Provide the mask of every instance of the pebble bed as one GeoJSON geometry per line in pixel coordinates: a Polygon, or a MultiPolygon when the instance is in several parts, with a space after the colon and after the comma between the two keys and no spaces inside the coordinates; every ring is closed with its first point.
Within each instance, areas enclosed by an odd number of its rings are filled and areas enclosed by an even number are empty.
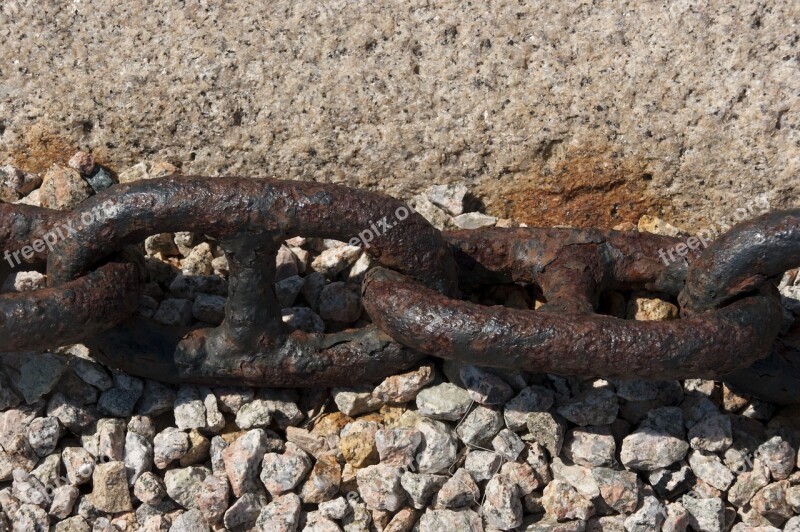
{"type": "MultiPolygon", "coordinates": [[[[49,353],[17,353],[0,356],[0,531],[298,531],[585,531],[800,531],[800,406],[780,407],[736,394],[720,383],[703,380],[671,381],[609,380],[494,370],[431,359],[377,384],[354,388],[310,389],[174,386],[133,377],[98,365],[84,346],[74,344],[49,353]]],[[[296,238],[286,242],[277,257],[276,291],[287,325],[307,331],[332,332],[368,323],[359,299],[359,282],[372,263],[360,248],[336,241],[296,238]]],[[[222,320],[227,270],[225,258],[212,239],[189,232],[154,235],[145,242],[149,276],[139,313],[165,325],[217,324],[222,320]]],[[[91,154],[81,153],[40,177],[9,166],[0,169],[0,200],[67,209],[114,183],[169,175],[178,171],[167,163],[140,163],[116,177],[94,163],[91,154]]],[[[434,186],[410,202],[438,228],[515,225],[472,211],[465,186],[434,186]]],[[[652,294],[615,294],[607,303],[611,314],[634,319],[671,319],[678,316],[675,305],[652,294]]],[[[540,304],[531,288],[503,286],[469,296],[477,302],[532,309],[540,304]]],[[[45,285],[42,274],[22,271],[6,279],[2,292],[34,290],[45,285]]],[[[787,309],[798,310],[800,275],[791,271],[780,284],[787,309]]],[[[642,220],[639,230],[678,231],[658,219],[642,220]]]]}

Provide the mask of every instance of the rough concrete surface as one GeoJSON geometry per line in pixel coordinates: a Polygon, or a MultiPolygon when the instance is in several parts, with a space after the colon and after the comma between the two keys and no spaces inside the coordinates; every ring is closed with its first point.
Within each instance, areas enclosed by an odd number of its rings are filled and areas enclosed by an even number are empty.
{"type": "Polygon", "coordinates": [[[89,150],[116,172],[141,159],[172,162],[185,173],[249,175],[324,181],[371,187],[405,198],[433,183],[464,182],[492,214],[534,223],[608,226],[649,213],[691,229],[726,216],[758,194],[765,194],[772,209],[800,204],[800,3],[788,0],[775,3],[603,1],[527,2],[361,2],[349,1],[194,2],[31,1],[6,0],[0,8],[0,160],[39,172],[54,160],[67,160],[77,148],[89,150]]]}

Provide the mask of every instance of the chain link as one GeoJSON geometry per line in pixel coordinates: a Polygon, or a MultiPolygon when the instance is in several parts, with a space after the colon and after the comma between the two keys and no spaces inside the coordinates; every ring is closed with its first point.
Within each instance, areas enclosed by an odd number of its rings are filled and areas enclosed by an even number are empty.
{"type": "MultiPolygon", "coordinates": [[[[704,251],[690,251],[684,259],[665,263],[657,250],[676,246],[680,239],[646,233],[576,229],[497,228],[440,233],[416,212],[394,221],[391,230],[376,231],[365,250],[381,265],[367,272],[362,288],[363,303],[373,323],[365,328],[326,335],[285,330],[273,289],[275,257],[281,242],[298,235],[347,240],[404,207],[398,200],[371,192],[333,185],[260,179],[172,177],[118,185],[65,212],[20,205],[0,204],[0,246],[16,250],[60,224],[82,228],[43,250],[33,250],[20,260],[30,267],[47,268],[48,289],[0,296],[0,332],[3,351],[45,349],[80,341],[89,345],[99,360],[135,375],[176,382],[241,383],[270,386],[325,386],[354,384],[385,377],[430,354],[472,364],[538,372],[640,378],[719,377],[775,355],[781,331],[784,316],[774,286],[776,276],[800,264],[800,210],[770,213],[734,227],[704,251]],[[148,235],[187,229],[217,237],[231,267],[224,323],[217,328],[192,330],[163,327],[135,315],[145,269],[126,246],[143,241],[148,235]],[[601,295],[610,290],[649,290],[678,297],[684,319],[656,322],[625,320],[594,313],[601,295]],[[541,290],[546,304],[535,311],[482,306],[459,299],[459,288],[496,283],[533,284],[541,290]],[[103,205],[104,217],[86,216],[103,205]]],[[[4,263],[0,274],[4,279],[10,269],[4,263]]]]}

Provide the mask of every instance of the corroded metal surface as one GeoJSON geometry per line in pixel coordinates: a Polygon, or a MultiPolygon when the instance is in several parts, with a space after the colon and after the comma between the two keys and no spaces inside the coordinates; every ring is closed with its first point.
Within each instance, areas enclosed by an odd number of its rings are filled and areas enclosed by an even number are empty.
{"type": "Polygon", "coordinates": [[[782,311],[776,298],[762,295],[749,297],[719,310],[682,320],[664,321],[632,321],[597,315],[565,316],[559,313],[524,311],[501,307],[487,307],[464,301],[456,301],[436,293],[398,273],[376,268],[368,273],[363,287],[365,306],[377,325],[404,345],[425,352],[471,364],[501,367],[533,372],[639,378],[660,378],[715,377],[750,364],[766,355],[778,331],[782,311]]]}
{"type": "Polygon", "coordinates": [[[681,304],[684,310],[691,311],[715,308],[739,295],[753,290],[790,269],[800,265],[800,209],[769,213],[737,225],[710,245],[689,270],[685,288],[680,297],[681,304]]]}
{"type": "MultiPolygon", "coordinates": [[[[218,237],[229,262],[229,290],[224,322],[218,327],[175,334],[141,320],[135,327],[124,327],[88,340],[94,349],[108,364],[140,374],[139,362],[148,360],[148,375],[165,380],[203,382],[233,382],[275,386],[309,386],[354,384],[376,379],[402,369],[425,355],[401,347],[374,327],[335,335],[289,333],[283,324],[273,288],[275,257],[282,241],[295,236],[313,236],[348,240],[383,217],[407,208],[396,199],[337,186],[295,182],[225,178],[211,179],[180,177],[116,187],[112,196],[100,194],[67,216],[66,220],[81,220],[84,214],[111,200],[105,219],[85,226],[74,238],[59,242],[48,261],[48,280],[56,286],[88,270],[94,262],[125,243],[139,241],[151,234],[190,229],[218,237]]],[[[418,214],[410,213],[387,234],[377,233],[368,250],[378,260],[398,270],[408,272],[435,289],[453,295],[457,293],[455,264],[441,235],[418,214]]]]}
{"type": "MultiPolygon", "coordinates": [[[[49,282],[56,284],[67,281],[86,271],[97,261],[126,243],[139,242],[153,234],[191,229],[221,238],[233,237],[245,233],[261,234],[268,233],[284,239],[302,235],[348,240],[381,219],[406,206],[399,200],[371,192],[333,185],[263,179],[179,177],[171,177],[116,186],[91,198],[64,219],[78,224],[84,214],[93,212],[101,205],[111,201],[108,216],[86,226],[75,237],[60,241],[48,259],[49,282]]],[[[449,293],[456,293],[456,269],[440,234],[420,215],[413,213],[389,231],[374,237],[369,252],[381,263],[422,280],[435,289],[449,293]]]]}
{"type": "Polygon", "coordinates": [[[134,313],[139,305],[140,283],[138,271],[132,264],[109,263],[82,277],[57,287],[31,292],[0,295],[0,351],[17,351],[50,348],[77,342],[122,323],[134,313]]]}
{"type": "Polygon", "coordinates": [[[629,289],[646,290],[677,295],[684,285],[688,263],[698,255],[698,251],[689,251],[687,259],[665,263],[659,256],[659,250],[671,248],[682,242],[678,238],[635,232],[605,231],[594,229],[524,228],[490,228],[477,231],[447,231],[443,235],[453,248],[461,282],[474,284],[512,282],[541,285],[550,309],[561,311],[581,300],[579,307],[588,312],[587,303],[595,303],[599,292],[612,289],[629,289]]]}
{"type": "Polygon", "coordinates": [[[42,349],[83,340],[102,362],[136,375],[174,382],[231,383],[288,387],[350,385],[379,379],[403,369],[428,354],[472,364],[529,371],[616,377],[669,378],[730,376],[730,383],[786,403],[800,380],[800,350],[796,342],[777,336],[785,324],[773,280],[783,271],[800,264],[800,210],[768,214],[735,227],[703,252],[691,250],[674,260],[665,260],[662,251],[681,245],[681,239],[642,233],[585,229],[499,228],[441,233],[401,202],[378,194],[332,185],[260,179],[173,177],[115,186],[67,212],[0,203],[0,243],[6,249],[19,249],[57,226],[80,229],[24,257],[25,269],[46,267],[49,289],[0,296],[0,334],[3,350],[42,349]],[[381,266],[367,273],[362,288],[364,305],[374,323],[363,328],[334,334],[309,334],[285,328],[273,288],[275,257],[281,242],[298,235],[348,240],[389,218],[390,230],[374,231],[366,250],[381,266]],[[136,316],[142,271],[141,258],[127,248],[153,234],[186,230],[201,232],[216,237],[229,262],[228,295],[223,323],[217,328],[168,328],[136,316]],[[680,299],[685,319],[655,322],[627,320],[596,314],[600,297],[609,291],[648,290],[680,299]],[[537,311],[484,306],[459,300],[459,289],[497,283],[535,285],[546,301],[537,311]],[[87,216],[103,207],[104,217],[87,216]]]}

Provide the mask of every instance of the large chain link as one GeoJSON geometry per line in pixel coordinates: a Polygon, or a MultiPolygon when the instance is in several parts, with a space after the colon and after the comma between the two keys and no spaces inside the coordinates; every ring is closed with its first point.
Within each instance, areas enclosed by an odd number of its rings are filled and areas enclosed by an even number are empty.
{"type": "Polygon", "coordinates": [[[392,231],[378,232],[366,251],[381,264],[367,273],[362,288],[363,303],[374,324],[364,328],[326,335],[285,330],[273,289],[275,256],[282,241],[298,235],[347,240],[385,217],[407,207],[391,197],[347,187],[266,179],[173,177],[115,186],[67,212],[0,203],[0,246],[17,249],[58,225],[82,227],[47,250],[35,250],[23,259],[32,267],[47,265],[48,289],[0,296],[1,351],[45,349],[82,340],[102,362],[135,375],[180,382],[233,382],[272,386],[348,385],[377,379],[403,369],[427,354],[474,364],[538,372],[642,378],[718,377],[768,359],[782,325],[782,310],[773,285],[775,277],[800,263],[800,210],[768,214],[735,227],[702,252],[688,252],[686,259],[664,264],[657,251],[680,244],[680,239],[645,233],[570,229],[499,228],[441,233],[415,212],[394,220],[392,231]],[[119,252],[153,234],[183,230],[202,232],[217,238],[230,263],[229,289],[224,322],[218,328],[189,330],[163,327],[135,315],[141,288],[142,264],[119,252]],[[684,319],[656,322],[625,320],[595,313],[600,295],[608,290],[643,290],[662,292],[680,298],[684,319]],[[458,282],[463,286],[502,282],[536,284],[547,302],[537,311],[482,306],[458,299],[458,282]],[[101,218],[86,216],[102,204],[107,214],[101,218]]]}

